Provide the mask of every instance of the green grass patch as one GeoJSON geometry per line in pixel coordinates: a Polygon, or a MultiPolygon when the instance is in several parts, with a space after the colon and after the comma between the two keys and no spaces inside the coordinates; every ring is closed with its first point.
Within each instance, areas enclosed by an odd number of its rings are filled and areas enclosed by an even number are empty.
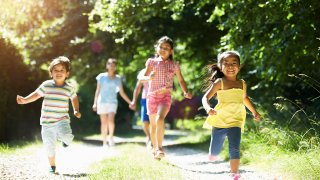
{"type": "Polygon", "coordinates": [[[98,173],[89,175],[89,179],[178,179],[176,180],[183,179],[179,169],[171,165],[164,160],[158,161],[159,160],[154,160],[152,155],[151,150],[146,149],[145,146],[141,146],[136,144],[125,144],[117,146],[121,152],[119,156],[107,159],[96,164],[91,167],[93,171],[98,173]]]}
{"type": "Polygon", "coordinates": [[[1,143],[0,146],[0,153],[3,154],[8,154],[21,153],[19,152],[24,151],[24,153],[31,152],[32,152],[33,149],[37,148],[41,148],[42,143],[39,141],[12,141],[14,142],[6,143],[1,143]]]}
{"type": "Polygon", "coordinates": [[[303,150],[299,151],[285,150],[281,146],[273,145],[266,143],[262,136],[251,132],[243,136],[241,144],[241,164],[247,164],[263,171],[276,173],[287,179],[320,179],[320,149],[311,149],[307,151],[303,150]]]}

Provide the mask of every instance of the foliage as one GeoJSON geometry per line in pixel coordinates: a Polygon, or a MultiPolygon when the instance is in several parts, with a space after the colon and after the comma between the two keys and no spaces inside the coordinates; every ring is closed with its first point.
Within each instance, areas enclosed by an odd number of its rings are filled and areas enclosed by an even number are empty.
{"type": "MultiPolygon", "coordinates": [[[[151,56],[154,52],[153,46],[157,40],[163,35],[167,35],[173,39],[175,44],[175,50],[174,59],[181,61],[182,72],[187,82],[188,86],[195,94],[199,94],[199,90],[201,85],[201,81],[194,81],[200,78],[200,74],[195,72],[200,72],[199,70],[213,57],[214,51],[213,47],[217,44],[222,32],[217,29],[215,24],[206,21],[209,17],[208,12],[214,7],[209,4],[205,6],[200,10],[197,7],[195,2],[191,1],[187,3],[181,0],[177,1],[111,1],[101,0],[96,3],[94,8],[89,17],[90,21],[91,32],[102,31],[107,32],[112,34],[117,44],[123,44],[120,54],[127,57],[130,61],[128,71],[137,73],[137,69],[142,69],[147,58],[151,56]]],[[[175,94],[175,97],[181,97],[181,92],[175,94]]],[[[128,79],[128,82],[135,82],[135,79],[128,79]]],[[[131,83],[129,86],[133,87],[131,83]]]]}
{"type": "MultiPolygon", "coordinates": [[[[158,38],[164,35],[171,37],[175,43],[175,51],[174,58],[181,62],[182,73],[190,90],[196,95],[202,95],[201,88],[203,81],[202,68],[212,61],[221,50],[234,49],[241,53],[242,61],[242,67],[240,77],[245,79],[249,85],[248,94],[263,112],[283,126],[290,120],[289,126],[300,132],[303,128],[310,134],[318,131],[317,124],[319,108],[318,99],[310,100],[318,96],[318,92],[302,80],[290,78],[287,74],[306,74],[315,79],[319,79],[319,31],[320,27],[319,14],[320,4],[315,0],[262,1],[246,0],[216,1],[204,0],[196,1],[192,0],[160,1],[149,0],[135,1],[125,0],[119,1],[97,0],[80,1],[74,0],[49,1],[37,0],[1,0],[3,9],[0,14],[1,31],[5,38],[10,33],[10,40],[21,56],[21,60],[29,66],[24,67],[27,72],[21,71],[20,75],[29,81],[21,81],[20,85],[13,85],[24,87],[24,94],[30,93],[38,84],[32,83],[48,77],[47,73],[43,71],[52,58],[61,55],[67,55],[72,60],[72,78],[78,82],[81,111],[83,111],[83,118],[74,124],[80,132],[86,131],[83,126],[89,129],[96,129],[99,123],[98,118],[91,110],[96,82],[95,78],[98,73],[105,71],[105,60],[110,57],[116,57],[119,61],[118,72],[123,78],[127,94],[131,94],[136,82],[137,72],[144,67],[146,59],[154,54],[154,44],[158,38]],[[279,103],[279,95],[285,98],[286,103],[280,113],[270,104],[279,103]],[[303,116],[301,108],[296,109],[297,105],[289,105],[288,99],[303,108],[308,116],[303,116]],[[25,86],[21,82],[31,82],[25,86]]],[[[129,122],[123,115],[128,111],[126,103],[120,101],[119,118],[122,122],[129,122]]],[[[175,80],[174,98],[179,100],[183,97],[178,84],[175,80]]],[[[9,91],[10,99],[13,99],[17,92],[9,91]]],[[[15,109],[16,103],[8,104],[8,109],[15,109]]],[[[1,61],[8,57],[0,55],[1,61]]],[[[2,107],[0,112],[5,112],[6,107],[2,107]]],[[[38,108],[31,108],[33,113],[38,108]]]]}
{"type": "Polygon", "coordinates": [[[11,43],[9,37],[4,37],[0,31],[0,66],[2,69],[0,72],[1,95],[0,104],[1,104],[0,111],[0,141],[6,141],[14,139],[20,137],[34,137],[35,133],[40,130],[38,126],[39,122],[38,120],[40,115],[40,104],[36,103],[25,107],[21,106],[16,103],[16,98],[17,94],[24,96],[33,91],[34,91],[34,87],[39,85],[43,77],[43,72],[31,72],[23,62],[23,60],[19,50],[11,43]],[[37,75],[39,79],[36,80],[29,78],[33,75],[37,75]]]}
{"type": "Polygon", "coordinates": [[[286,94],[287,96],[292,97],[297,88],[300,89],[306,88],[304,84],[295,84],[292,79],[288,78],[288,74],[293,74],[308,73],[309,76],[319,79],[318,67],[320,62],[318,49],[320,45],[319,37],[317,37],[320,32],[319,12],[320,8],[320,4],[314,0],[304,1],[300,0],[284,1],[264,1],[244,0],[238,1],[233,0],[228,2],[222,1],[217,1],[215,10],[209,20],[220,20],[219,28],[229,31],[226,35],[221,38],[221,50],[235,48],[242,54],[244,66],[242,70],[247,75],[242,75],[247,79],[251,79],[248,83],[256,93],[255,94],[257,99],[266,106],[271,102],[275,100],[274,98],[280,95],[286,94]],[[262,92],[264,96],[257,96],[262,92]]]}

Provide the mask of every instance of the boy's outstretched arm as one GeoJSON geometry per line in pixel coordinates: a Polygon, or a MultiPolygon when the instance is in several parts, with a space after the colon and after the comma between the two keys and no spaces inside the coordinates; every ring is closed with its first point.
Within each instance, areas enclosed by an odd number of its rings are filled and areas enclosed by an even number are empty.
{"type": "Polygon", "coordinates": [[[72,97],[71,102],[73,107],[74,115],[78,118],[82,117],[81,116],[81,114],[79,110],[79,103],[78,96],[77,96],[73,98],[72,97]]]}
{"type": "Polygon", "coordinates": [[[16,100],[18,104],[25,104],[30,103],[35,101],[41,97],[35,90],[34,92],[33,92],[27,96],[25,97],[23,97],[19,95],[17,95],[16,100]]]}

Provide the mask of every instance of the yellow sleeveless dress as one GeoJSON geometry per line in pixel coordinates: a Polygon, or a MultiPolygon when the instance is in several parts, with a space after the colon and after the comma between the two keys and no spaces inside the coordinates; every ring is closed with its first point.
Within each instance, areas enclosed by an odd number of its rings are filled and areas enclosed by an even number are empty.
{"type": "MultiPolygon", "coordinates": [[[[217,115],[209,115],[206,120],[203,126],[203,128],[212,129],[212,127],[221,128],[223,128],[240,127],[243,132],[246,116],[246,110],[243,101],[244,91],[245,90],[236,88],[237,89],[230,89],[224,90],[223,86],[223,82],[221,79],[221,90],[217,90],[217,98],[218,102],[214,109],[217,111],[217,115]]],[[[244,88],[244,82],[242,79],[243,86],[244,88]]]]}

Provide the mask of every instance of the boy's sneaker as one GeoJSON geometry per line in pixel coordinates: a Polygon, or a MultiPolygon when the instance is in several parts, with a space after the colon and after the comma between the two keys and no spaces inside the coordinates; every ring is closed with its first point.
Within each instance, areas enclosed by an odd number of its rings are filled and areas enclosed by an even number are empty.
{"type": "Polygon", "coordinates": [[[49,169],[50,174],[51,173],[55,173],[56,169],[56,166],[50,166],[49,169]]]}
{"type": "Polygon", "coordinates": [[[65,148],[69,146],[63,142],[62,141],[62,146],[65,148]]]}

